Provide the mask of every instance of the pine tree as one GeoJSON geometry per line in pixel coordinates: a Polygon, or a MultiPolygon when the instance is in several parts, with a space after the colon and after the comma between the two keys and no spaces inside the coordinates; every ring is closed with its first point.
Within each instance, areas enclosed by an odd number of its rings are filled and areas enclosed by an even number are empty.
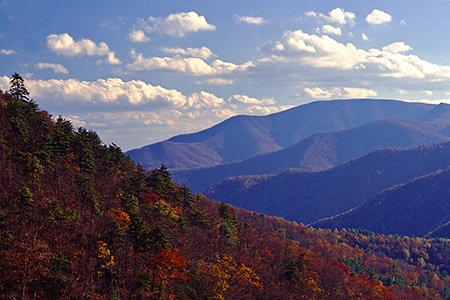
{"type": "Polygon", "coordinates": [[[29,101],[29,93],[24,84],[24,80],[18,73],[14,73],[11,78],[10,83],[10,87],[9,91],[10,95],[19,100],[25,101],[29,101]]]}

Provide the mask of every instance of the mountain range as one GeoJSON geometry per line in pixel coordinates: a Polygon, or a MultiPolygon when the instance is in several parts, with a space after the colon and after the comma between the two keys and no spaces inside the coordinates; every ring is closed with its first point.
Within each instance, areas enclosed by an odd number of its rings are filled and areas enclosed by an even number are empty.
{"type": "Polygon", "coordinates": [[[266,154],[261,154],[242,161],[220,165],[208,168],[177,170],[172,170],[173,177],[176,181],[188,185],[194,192],[205,192],[227,178],[248,175],[277,174],[292,168],[304,169],[310,171],[321,171],[329,169],[350,160],[364,155],[376,149],[391,147],[409,147],[429,143],[438,143],[450,140],[445,130],[447,125],[440,121],[432,121],[424,122],[411,120],[391,119],[382,119],[354,128],[333,132],[319,132],[287,148],[266,154]]]}
{"type": "Polygon", "coordinates": [[[450,237],[446,228],[450,219],[450,201],[448,201],[450,189],[450,169],[443,170],[437,170],[437,171],[398,185],[393,186],[374,195],[356,208],[336,216],[315,222],[313,226],[333,228],[352,228],[356,227],[386,234],[396,234],[412,236],[428,236],[450,237]]]}
{"type": "MultiPolygon", "coordinates": [[[[245,176],[233,178],[226,180],[206,193],[209,198],[228,203],[240,207],[264,213],[270,213],[287,219],[306,224],[312,223],[320,219],[342,213],[360,205],[374,195],[393,186],[407,182],[424,175],[448,168],[450,164],[450,142],[441,144],[427,145],[404,149],[394,148],[377,150],[359,158],[322,172],[306,172],[302,170],[294,169],[276,175],[264,176],[245,176]]],[[[359,225],[359,220],[348,226],[344,225],[338,226],[330,223],[315,223],[314,226],[331,228],[338,227],[360,228],[371,229],[359,225]]],[[[369,209],[366,215],[371,215],[369,209]]],[[[405,213],[401,209],[398,213],[405,213]]]]}
{"type": "MultiPolygon", "coordinates": [[[[126,152],[133,160],[150,169],[159,167],[163,163],[170,169],[187,169],[207,167],[243,160],[259,154],[271,152],[286,148],[318,132],[330,132],[360,126],[372,121],[389,118],[405,119],[423,121],[435,120],[442,112],[432,112],[437,108],[435,105],[388,100],[359,99],[359,100],[318,101],[299,106],[285,111],[265,116],[236,116],[226,120],[208,129],[195,133],[176,136],[168,140],[146,146],[126,152]]],[[[443,107],[442,111],[447,112],[447,107],[443,107]]]]}

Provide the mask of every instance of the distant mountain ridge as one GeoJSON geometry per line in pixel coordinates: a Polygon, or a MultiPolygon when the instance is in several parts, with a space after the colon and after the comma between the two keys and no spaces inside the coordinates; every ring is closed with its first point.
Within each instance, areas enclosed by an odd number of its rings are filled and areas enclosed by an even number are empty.
{"type": "Polygon", "coordinates": [[[313,226],[332,228],[360,228],[387,234],[397,234],[413,236],[424,236],[428,234],[436,236],[450,237],[448,229],[444,230],[450,220],[450,202],[448,199],[450,188],[450,169],[443,170],[439,170],[402,184],[397,185],[378,193],[371,198],[352,210],[336,216],[315,222],[313,226]]]}
{"type": "MultiPolygon", "coordinates": [[[[320,219],[342,213],[357,206],[383,190],[406,182],[441,169],[447,169],[450,164],[450,142],[441,144],[426,145],[405,149],[380,149],[326,171],[312,173],[299,170],[290,170],[277,175],[258,177],[259,176],[239,177],[228,179],[205,194],[210,198],[237,206],[263,213],[267,213],[306,224],[312,223],[320,219]]],[[[326,226],[321,223],[314,223],[314,226],[326,226]]],[[[354,222],[352,226],[358,228],[358,224],[354,222]]],[[[325,225],[331,228],[336,225],[325,225]]]]}
{"type": "Polygon", "coordinates": [[[258,155],[239,162],[220,165],[209,168],[186,170],[173,170],[172,175],[175,180],[187,185],[194,191],[203,192],[230,177],[249,175],[274,174],[280,173],[290,168],[300,168],[312,171],[322,171],[338,165],[349,160],[362,156],[376,149],[390,147],[408,147],[428,143],[438,143],[450,140],[449,136],[441,132],[447,126],[437,122],[424,122],[408,120],[390,119],[383,119],[366,124],[359,127],[333,132],[319,132],[285,149],[265,154],[258,155]]]}
{"type": "MultiPolygon", "coordinates": [[[[195,133],[176,136],[168,140],[146,146],[126,152],[133,160],[147,168],[157,168],[163,163],[170,169],[183,169],[207,167],[246,159],[255,155],[280,150],[290,146],[320,131],[336,131],[363,125],[372,121],[388,118],[423,120],[436,106],[431,104],[413,103],[391,100],[355,99],[351,100],[316,101],[281,112],[265,116],[249,116],[241,115],[230,118],[208,129],[195,133]]],[[[447,105],[441,109],[447,112],[447,105]]]]}

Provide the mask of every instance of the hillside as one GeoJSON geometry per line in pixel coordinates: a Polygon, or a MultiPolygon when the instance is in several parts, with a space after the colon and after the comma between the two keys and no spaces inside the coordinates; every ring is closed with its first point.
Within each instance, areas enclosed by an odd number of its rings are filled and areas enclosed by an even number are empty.
{"type": "Polygon", "coordinates": [[[391,147],[409,147],[429,143],[437,143],[450,140],[445,130],[446,126],[450,125],[450,119],[445,121],[435,120],[426,122],[394,119],[382,119],[354,128],[333,132],[319,132],[303,140],[292,146],[281,150],[266,154],[262,154],[239,162],[225,164],[209,168],[186,170],[173,170],[172,175],[175,180],[188,186],[195,192],[205,192],[227,178],[248,175],[277,174],[292,168],[298,168],[310,171],[320,171],[328,169],[350,160],[364,155],[376,149],[391,147]]]}
{"type": "Polygon", "coordinates": [[[450,295],[450,282],[447,274],[450,270],[450,239],[418,239],[380,235],[354,230],[335,231],[319,230],[219,203],[191,193],[188,188],[174,183],[165,167],[146,172],[137,166],[114,145],[104,146],[96,133],[82,128],[74,129],[70,123],[61,117],[54,119],[32,101],[15,98],[0,92],[0,235],[0,295],[3,299],[294,299],[447,299],[450,295]]]}
{"type": "Polygon", "coordinates": [[[358,207],[341,215],[317,222],[313,225],[318,227],[339,228],[347,227],[352,228],[361,228],[387,234],[397,234],[415,236],[424,236],[429,233],[435,236],[450,237],[447,230],[445,230],[446,224],[450,219],[450,203],[448,200],[448,192],[450,189],[450,170],[434,172],[400,185],[392,187],[377,194],[358,207]]]}
{"type": "MultiPolygon", "coordinates": [[[[357,100],[318,101],[296,107],[289,110],[265,116],[236,116],[201,132],[177,136],[165,141],[146,146],[126,152],[134,161],[149,169],[157,167],[163,163],[167,165],[169,169],[185,169],[207,167],[246,159],[258,154],[267,153],[288,147],[320,131],[335,131],[360,126],[372,121],[388,118],[423,120],[436,106],[427,104],[411,103],[389,100],[376,100],[364,99],[357,100]]],[[[446,106],[441,109],[447,111],[446,106]]]]}
{"type": "Polygon", "coordinates": [[[281,217],[306,224],[352,209],[382,190],[438,170],[449,168],[450,142],[441,144],[433,145],[426,145],[404,149],[380,149],[326,171],[314,173],[297,170],[290,170],[277,175],[261,177],[239,177],[227,180],[223,182],[206,193],[207,197],[243,208],[281,217]]]}

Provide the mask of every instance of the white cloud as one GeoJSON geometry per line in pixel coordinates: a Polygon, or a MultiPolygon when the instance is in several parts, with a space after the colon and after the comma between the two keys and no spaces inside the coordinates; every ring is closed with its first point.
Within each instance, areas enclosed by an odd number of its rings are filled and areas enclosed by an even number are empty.
{"type": "Polygon", "coordinates": [[[7,55],[19,54],[15,51],[13,50],[11,50],[1,49],[0,52],[0,54],[7,55]]]}
{"type": "Polygon", "coordinates": [[[261,100],[247,96],[248,95],[241,95],[237,94],[232,96],[228,99],[228,102],[233,103],[253,104],[273,104],[276,102],[272,99],[274,98],[265,98],[261,100]]]}
{"type": "Polygon", "coordinates": [[[375,9],[365,18],[366,22],[373,25],[377,25],[385,23],[388,23],[392,21],[392,16],[387,13],[377,9],[375,9]]]}
{"type": "Polygon", "coordinates": [[[322,31],[327,34],[342,35],[342,30],[340,28],[331,26],[332,25],[325,25],[322,27],[322,31]]]}
{"type": "Polygon", "coordinates": [[[47,81],[41,80],[28,80],[27,85],[34,98],[50,101],[52,99],[58,99],[59,102],[54,104],[63,106],[68,102],[75,102],[88,103],[100,105],[106,103],[110,104],[131,105],[168,105],[178,107],[183,106],[186,102],[186,97],[176,90],[169,90],[159,86],[153,86],[144,82],[135,80],[125,82],[119,78],[109,78],[107,79],[99,79],[93,82],[85,81],[79,81],[75,79],[61,80],[52,79],[47,81]]]}
{"type": "Polygon", "coordinates": [[[330,90],[317,87],[313,88],[305,88],[304,90],[311,98],[318,99],[329,99],[333,97],[358,98],[364,98],[377,96],[377,92],[374,90],[362,88],[353,88],[345,87],[341,88],[337,87],[330,90]]]}
{"type": "Polygon", "coordinates": [[[424,90],[423,93],[424,93],[429,96],[430,96],[434,95],[433,91],[428,90],[424,90]]]}
{"type": "Polygon", "coordinates": [[[268,21],[261,17],[257,17],[238,15],[234,15],[235,22],[238,23],[245,23],[253,25],[261,25],[267,23],[268,21]]]}
{"type": "Polygon", "coordinates": [[[369,39],[365,33],[362,33],[362,38],[364,41],[368,41],[369,39]]]}
{"type": "Polygon", "coordinates": [[[317,13],[312,11],[305,13],[306,16],[319,18],[327,22],[332,23],[337,23],[343,25],[348,23],[351,25],[353,25],[356,18],[355,14],[351,12],[346,12],[344,9],[340,8],[335,8],[327,15],[321,13],[317,13]]]}
{"type": "Polygon", "coordinates": [[[67,69],[63,66],[61,64],[45,63],[41,63],[41,62],[36,65],[36,67],[39,69],[44,69],[49,68],[53,70],[56,73],[68,74],[69,73],[67,69]]]}
{"type": "Polygon", "coordinates": [[[332,97],[333,95],[333,93],[325,89],[322,89],[318,87],[314,87],[316,88],[305,88],[304,91],[311,97],[316,99],[320,98],[324,99],[328,99],[332,97]]]}
{"type": "Polygon", "coordinates": [[[293,106],[275,107],[270,107],[255,105],[250,107],[249,107],[244,110],[244,113],[248,114],[261,115],[265,115],[275,113],[292,107],[293,106]]]}
{"type": "Polygon", "coordinates": [[[407,52],[408,51],[412,50],[412,47],[411,47],[403,42],[396,42],[391,44],[390,44],[382,48],[382,51],[393,53],[407,52]]]}
{"type": "Polygon", "coordinates": [[[109,53],[108,54],[106,60],[105,58],[105,63],[117,65],[121,64],[121,62],[117,57],[116,59],[115,52],[111,52],[109,53]]]}
{"type": "Polygon", "coordinates": [[[299,30],[286,32],[278,42],[268,45],[269,49],[278,54],[284,54],[290,57],[294,55],[300,58],[302,64],[312,65],[319,68],[329,67],[347,69],[354,68],[364,61],[365,51],[356,48],[353,44],[349,43],[345,45],[340,43],[326,35],[320,36],[307,34],[299,30]]]}
{"type": "Polygon", "coordinates": [[[75,128],[84,127],[86,126],[87,122],[82,120],[81,121],[80,116],[74,115],[70,115],[65,118],[68,120],[72,123],[75,128]]]}
{"type": "Polygon", "coordinates": [[[309,12],[305,12],[305,15],[309,17],[317,17],[318,16],[316,12],[312,11],[307,11],[309,12]]]}
{"type": "Polygon", "coordinates": [[[145,33],[143,30],[132,30],[128,35],[128,39],[134,42],[138,42],[142,43],[147,42],[151,40],[145,33]]]}
{"type": "Polygon", "coordinates": [[[282,67],[297,73],[299,67],[310,67],[318,71],[321,69],[327,69],[322,76],[330,76],[330,69],[341,70],[346,70],[354,75],[359,74],[366,76],[374,76],[372,80],[377,77],[406,78],[413,78],[422,79],[428,77],[429,80],[450,78],[450,66],[440,66],[421,59],[415,55],[405,55],[401,53],[413,49],[402,42],[393,43],[383,48],[382,50],[376,49],[365,50],[356,48],[353,44],[349,43],[345,44],[340,43],[326,35],[319,36],[305,33],[300,30],[286,32],[279,41],[267,44],[261,48],[275,54],[257,62],[261,65],[263,62],[265,66],[272,65],[276,65],[279,70],[282,67]]]}
{"type": "Polygon", "coordinates": [[[0,76],[0,90],[6,91],[10,88],[9,87],[10,78],[9,78],[6,76],[0,76]]]}
{"type": "Polygon", "coordinates": [[[203,84],[220,85],[230,85],[234,83],[235,82],[231,79],[215,78],[210,78],[212,79],[208,79],[202,82],[198,82],[199,84],[203,84]]]}
{"type": "Polygon", "coordinates": [[[375,90],[362,88],[354,88],[344,87],[340,93],[339,95],[344,97],[351,98],[359,98],[376,97],[378,93],[375,90]]]}
{"type": "Polygon", "coordinates": [[[223,120],[223,119],[227,119],[234,116],[240,114],[237,112],[226,108],[224,109],[213,109],[212,111],[214,114],[214,116],[223,120]]]}
{"type": "Polygon", "coordinates": [[[189,33],[203,31],[213,31],[217,28],[213,25],[209,24],[204,16],[199,16],[196,12],[192,11],[190,12],[183,12],[175,14],[171,14],[165,18],[161,17],[157,18],[151,17],[146,20],[139,19],[137,26],[142,28],[142,30],[149,34],[155,32],[157,32],[174,37],[183,37],[189,33]]]}
{"type": "Polygon", "coordinates": [[[224,102],[223,98],[220,98],[212,94],[207,92],[202,91],[199,93],[194,93],[188,98],[187,103],[188,106],[191,107],[199,108],[204,107],[220,107],[224,102]]]}
{"type": "Polygon", "coordinates": [[[88,55],[89,56],[107,56],[106,62],[112,64],[120,64],[121,62],[115,57],[115,53],[109,49],[108,45],[102,41],[98,45],[91,40],[87,39],[82,39],[76,42],[67,32],[62,34],[51,34],[47,36],[47,47],[52,51],[60,55],[72,57],[88,55]]]}
{"type": "Polygon", "coordinates": [[[196,58],[208,59],[212,57],[218,56],[214,54],[210,49],[206,47],[196,48],[191,48],[189,47],[185,49],[177,47],[172,48],[164,47],[160,50],[167,53],[177,54],[185,56],[198,57],[196,58]]]}
{"type": "Polygon", "coordinates": [[[253,65],[249,63],[241,65],[236,65],[232,63],[224,62],[218,59],[214,60],[211,64],[206,63],[203,59],[194,57],[183,58],[179,56],[171,57],[158,57],[144,58],[142,54],[132,51],[132,55],[135,61],[125,67],[130,71],[137,72],[159,70],[166,71],[170,71],[192,76],[214,75],[229,74],[236,71],[244,71],[253,65]]]}

